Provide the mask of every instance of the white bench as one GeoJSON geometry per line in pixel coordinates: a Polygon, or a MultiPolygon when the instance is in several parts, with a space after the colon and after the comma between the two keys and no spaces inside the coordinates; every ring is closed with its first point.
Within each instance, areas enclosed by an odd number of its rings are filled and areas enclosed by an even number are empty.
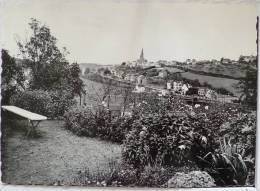
{"type": "Polygon", "coordinates": [[[27,138],[30,134],[34,134],[35,132],[36,127],[38,126],[41,121],[46,120],[47,120],[47,117],[31,112],[15,106],[2,106],[3,110],[7,110],[8,111],[16,114],[27,119],[28,119],[29,125],[27,126],[29,126],[26,136],[27,134],[27,138]]]}

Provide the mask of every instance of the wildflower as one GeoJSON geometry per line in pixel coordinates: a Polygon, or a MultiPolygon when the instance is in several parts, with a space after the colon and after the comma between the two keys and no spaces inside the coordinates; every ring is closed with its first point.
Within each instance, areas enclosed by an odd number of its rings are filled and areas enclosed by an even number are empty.
{"type": "Polygon", "coordinates": [[[195,104],[195,108],[201,107],[200,106],[200,104],[195,104]]]}
{"type": "Polygon", "coordinates": [[[186,148],[186,146],[185,145],[181,145],[177,147],[181,150],[182,150],[186,148]]]}
{"type": "Polygon", "coordinates": [[[202,143],[203,141],[206,145],[207,143],[207,138],[204,136],[201,137],[202,143]]]}

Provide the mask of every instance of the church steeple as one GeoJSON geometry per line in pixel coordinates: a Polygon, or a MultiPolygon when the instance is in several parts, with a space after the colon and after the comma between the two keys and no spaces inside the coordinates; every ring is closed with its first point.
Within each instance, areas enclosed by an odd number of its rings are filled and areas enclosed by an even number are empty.
{"type": "Polygon", "coordinates": [[[142,48],[139,61],[139,64],[144,64],[145,62],[144,55],[143,48],[142,48]]]}

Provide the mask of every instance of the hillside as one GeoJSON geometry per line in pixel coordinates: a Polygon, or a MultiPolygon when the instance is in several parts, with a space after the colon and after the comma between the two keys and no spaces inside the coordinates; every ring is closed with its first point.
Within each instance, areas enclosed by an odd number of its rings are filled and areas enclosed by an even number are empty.
{"type": "Polygon", "coordinates": [[[91,71],[95,71],[98,70],[98,69],[103,67],[104,68],[109,68],[113,66],[111,65],[106,65],[94,63],[80,63],[79,65],[81,69],[85,68],[89,68],[91,71]]]}

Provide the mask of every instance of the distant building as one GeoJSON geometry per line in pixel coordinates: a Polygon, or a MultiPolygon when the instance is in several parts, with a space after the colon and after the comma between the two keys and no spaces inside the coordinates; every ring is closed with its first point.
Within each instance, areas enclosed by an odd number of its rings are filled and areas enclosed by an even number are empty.
{"type": "Polygon", "coordinates": [[[186,95],[186,94],[189,89],[187,84],[183,84],[182,88],[181,89],[181,93],[182,95],[186,95]]]}
{"type": "Polygon", "coordinates": [[[143,66],[143,65],[147,65],[147,61],[144,57],[144,53],[143,48],[142,48],[140,56],[138,60],[137,61],[138,65],[143,66]]]}
{"type": "Polygon", "coordinates": [[[132,92],[136,93],[140,93],[145,92],[145,87],[136,85],[135,90],[132,92]]]}
{"type": "Polygon", "coordinates": [[[216,91],[209,89],[206,91],[205,97],[211,99],[217,99],[217,95],[216,91]]]}
{"type": "Polygon", "coordinates": [[[172,89],[172,83],[171,82],[167,82],[167,84],[166,85],[168,90],[172,89]]]}
{"type": "Polygon", "coordinates": [[[198,90],[198,95],[201,96],[205,96],[207,91],[207,88],[203,87],[200,87],[198,90]]]}
{"type": "Polygon", "coordinates": [[[227,64],[231,63],[231,60],[227,58],[222,58],[221,61],[222,64],[227,64]]]}
{"type": "Polygon", "coordinates": [[[252,56],[242,56],[242,54],[239,58],[240,63],[241,62],[245,62],[250,63],[256,61],[257,57],[256,59],[256,56],[250,55],[252,56]]]}
{"type": "Polygon", "coordinates": [[[145,76],[143,75],[139,75],[137,78],[137,84],[140,85],[146,85],[147,84],[147,80],[145,76]]]}
{"type": "Polygon", "coordinates": [[[160,71],[158,75],[158,76],[162,78],[166,78],[168,74],[167,70],[165,69],[164,69],[160,71]]]}
{"type": "Polygon", "coordinates": [[[174,81],[173,84],[173,90],[176,91],[180,91],[182,89],[183,83],[180,81],[174,81]]]}

